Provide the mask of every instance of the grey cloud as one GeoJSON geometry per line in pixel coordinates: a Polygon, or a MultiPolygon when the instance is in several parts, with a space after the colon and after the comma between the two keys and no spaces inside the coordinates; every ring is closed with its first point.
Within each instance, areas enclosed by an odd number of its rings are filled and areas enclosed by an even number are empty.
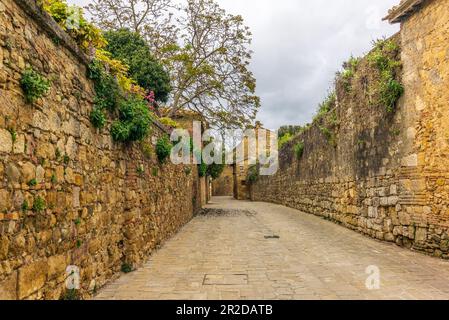
{"type": "MultiPolygon", "coordinates": [[[[381,20],[391,7],[397,4],[400,0],[276,0],[218,0],[221,5],[231,13],[242,15],[253,32],[253,45],[254,57],[251,67],[258,81],[257,92],[262,98],[262,106],[258,117],[267,128],[275,129],[284,124],[304,124],[310,121],[320,101],[322,101],[332,84],[335,73],[352,54],[356,56],[361,55],[370,49],[372,40],[385,36],[390,36],[398,31],[398,26],[391,26],[381,20]]],[[[69,0],[69,2],[85,5],[90,0],[69,0]]]]}

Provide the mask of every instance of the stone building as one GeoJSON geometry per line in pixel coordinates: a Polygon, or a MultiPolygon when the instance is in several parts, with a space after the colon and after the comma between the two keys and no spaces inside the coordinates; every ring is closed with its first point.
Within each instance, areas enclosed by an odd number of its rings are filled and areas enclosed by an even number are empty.
{"type": "Polygon", "coordinates": [[[233,197],[234,195],[234,182],[233,184],[234,176],[234,168],[232,165],[228,165],[224,168],[223,172],[219,178],[212,181],[212,195],[215,196],[222,196],[233,197]]]}
{"type": "Polygon", "coordinates": [[[261,124],[257,121],[255,128],[255,144],[250,147],[249,139],[246,135],[243,140],[233,151],[236,162],[232,167],[233,169],[234,198],[238,200],[247,200],[251,199],[251,185],[248,181],[248,172],[250,167],[257,163],[260,154],[269,154],[270,150],[270,139],[273,137],[277,138],[276,133],[267,129],[263,128],[261,124]],[[259,142],[259,129],[266,133],[265,142],[265,149],[261,149],[259,142]],[[243,158],[239,160],[236,156],[237,150],[243,150],[243,158]],[[250,152],[249,147],[255,148],[255,151],[250,152]]]}

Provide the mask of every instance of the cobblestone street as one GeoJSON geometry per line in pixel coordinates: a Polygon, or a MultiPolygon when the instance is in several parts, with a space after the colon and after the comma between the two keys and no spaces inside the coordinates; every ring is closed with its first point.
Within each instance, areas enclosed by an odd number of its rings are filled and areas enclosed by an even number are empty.
{"type": "Polygon", "coordinates": [[[152,256],[145,266],[132,273],[124,275],[101,290],[96,299],[449,299],[449,262],[430,257],[368,238],[328,221],[285,207],[267,203],[236,201],[229,198],[214,198],[204,214],[196,217],[152,256]],[[367,269],[380,271],[380,290],[370,290],[365,286],[368,278],[367,269]]]}

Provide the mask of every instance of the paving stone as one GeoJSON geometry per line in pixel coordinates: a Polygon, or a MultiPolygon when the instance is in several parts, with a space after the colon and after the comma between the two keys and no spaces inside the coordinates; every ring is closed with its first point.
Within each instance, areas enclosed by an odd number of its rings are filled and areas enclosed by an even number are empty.
{"type": "Polygon", "coordinates": [[[332,300],[399,299],[449,299],[449,261],[444,261],[386,243],[382,243],[322,219],[285,207],[268,203],[236,201],[229,198],[214,198],[212,203],[206,207],[210,214],[197,216],[157,252],[144,267],[135,272],[123,276],[100,291],[96,298],[101,299],[270,299],[332,300]],[[374,265],[380,272],[380,290],[370,290],[365,286],[369,275],[366,270],[374,265]],[[280,239],[264,239],[265,234],[278,234],[280,239]],[[220,210],[221,214],[214,214],[215,210],[220,210]]]}

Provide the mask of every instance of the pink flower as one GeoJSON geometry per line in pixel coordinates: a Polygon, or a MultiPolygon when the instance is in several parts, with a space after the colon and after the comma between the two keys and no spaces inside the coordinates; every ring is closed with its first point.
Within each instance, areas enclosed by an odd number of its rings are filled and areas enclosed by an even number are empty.
{"type": "Polygon", "coordinates": [[[150,91],[146,97],[145,96],[145,101],[146,99],[149,103],[153,105],[155,102],[155,96],[154,91],[150,91]]]}

